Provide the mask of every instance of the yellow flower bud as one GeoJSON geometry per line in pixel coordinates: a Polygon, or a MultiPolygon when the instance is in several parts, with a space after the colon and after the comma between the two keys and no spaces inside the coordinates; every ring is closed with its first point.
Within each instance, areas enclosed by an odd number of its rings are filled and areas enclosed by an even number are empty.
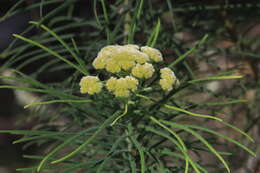
{"type": "Polygon", "coordinates": [[[131,73],[132,73],[133,76],[140,78],[144,78],[148,79],[148,78],[152,77],[153,74],[155,70],[154,69],[153,65],[148,63],[146,63],[142,65],[138,64],[133,68],[131,73]]]}
{"type": "Polygon", "coordinates": [[[106,62],[105,58],[99,57],[95,58],[95,59],[92,64],[95,69],[104,69],[106,64],[106,62]]]}
{"type": "Polygon", "coordinates": [[[139,83],[137,79],[131,76],[126,76],[125,78],[128,88],[129,89],[133,91],[136,91],[137,89],[138,83],[139,83]]]}
{"type": "Polygon", "coordinates": [[[106,86],[108,90],[109,91],[113,93],[116,97],[128,97],[130,94],[130,90],[132,91],[136,91],[137,89],[138,84],[138,80],[131,76],[127,76],[124,78],[119,78],[119,79],[112,77],[106,82],[106,86]]]}
{"type": "Polygon", "coordinates": [[[80,91],[82,94],[86,94],[87,93],[91,95],[95,94],[96,93],[100,93],[102,89],[102,84],[98,77],[96,76],[85,76],[84,78],[83,76],[79,84],[80,86],[80,91]]]}
{"type": "Polygon", "coordinates": [[[141,47],[141,51],[147,54],[150,58],[152,60],[156,62],[164,61],[163,60],[162,55],[160,51],[157,49],[146,46],[142,46],[144,47],[141,47]]]}
{"type": "Polygon", "coordinates": [[[106,88],[110,91],[112,92],[113,91],[116,89],[117,81],[118,80],[114,77],[111,77],[111,78],[107,80],[106,84],[106,88]]]}
{"type": "Polygon", "coordinates": [[[170,80],[174,81],[176,78],[175,74],[174,73],[170,68],[166,67],[160,70],[161,76],[160,74],[161,78],[166,79],[170,81],[170,80]]]}
{"type": "Polygon", "coordinates": [[[142,64],[147,63],[145,62],[149,62],[149,56],[146,54],[142,52],[138,51],[135,55],[135,59],[137,63],[142,64]]]}
{"type": "Polygon", "coordinates": [[[166,68],[164,68],[160,70],[161,76],[160,74],[161,78],[159,82],[160,85],[163,90],[170,91],[172,90],[174,85],[177,86],[179,85],[179,82],[174,73],[170,68],[164,67],[166,68]]]}
{"type": "Polygon", "coordinates": [[[117,90],[121,90],[128,89],[128,85],[126,79],[124,78],[119,78],[117,81],[116,91],[117,90]]]}
{"type": "Polygon", "coordinates": [[[173,83],[172,82],[167,80],[168,79],[160,79],[159,83],[162,89],[167,91],[171,91],[173,88],[173,83]]]}

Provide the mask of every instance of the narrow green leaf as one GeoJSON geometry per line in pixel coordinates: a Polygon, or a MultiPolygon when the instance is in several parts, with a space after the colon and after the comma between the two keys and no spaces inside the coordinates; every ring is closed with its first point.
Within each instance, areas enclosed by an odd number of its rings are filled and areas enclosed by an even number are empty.
{"type": "Polygon", "coordinates": [[[164,104],[164,107],[169,109],[173,109],[173,110],[187,114],[193,116],[204,118],[214,119],[215,120],[220,121],[222,122],[223,120],[219,118],[209,115],[200,114],[196,113],[190,112],[184,109],[176,107],[172,105],[170,105],[164,104]]]}
{"type": "MultiPolygon", "coordinates": [[[[55,7],[52,11],[48,12],[43,18],[42,17],[39,23],[40,24],[45,23],[43,22],[55,16],[59,13],[66,8],[70,6],[70,4],[75,3],[75,2],[70,0],[66,0],[62,3],[61,4],[61,5],[56,8],[55,7]]],[[[47,3],[46,1],[45,3],[47,3]]]]}
{"type": "Polygon", "coordinates": [[[50,100],[52,101],[38,102],[29,104],[24,106],[25,109],[32,106],[44,105],[48,104],[59,103],[89,103],[94,101],[91,100],[50,100]]]}
{"type": "Polygon", "coordinates": [[[174,128],[177,128],[182,129],[188,132],[194,136],[194,137],[198,138],[201,142],[207,146],[210,151],[222,162],[228,173],[230,173],[230,169],[227,163],[223,158],[211,145],[211,144],[208,143],[207,140],[206,140],[199,134],[193,130],[183,125],[167,121],[163,120],[160,121],[171,126],[174,128]]]}
{"type": "MultiPolygon", "coordinates": [[[[137,149],[140,156],[140,157],[141,173],[145,173],[146,170],[145,159],[144,153],[144,149],[141,145],[133,136],[134,135],[130,135],[132,136],[129,136],[130,139],[134,145],[137,149]]],[[[134,134],[133,133],[133,127],[129,124],[128,126],[129,134],[134,134]]]]}
{"type": "Polygon", "coordinates": [[[103,124],[99,126],[98,130],[96,130],[96,132],[82,144],[73,151],[70,153],[59,159],[52,162],[50,163],[55,164],[61,162],[68,159],[73,156],[79,152],[83,149],[97,137],[106,127],[108,127],[111,122],[114,118],[118,116],[118,112],[115,113],[115,114],[106,119],[104,123],[103,124]]]}
{"type": "Polygon", "coordinates": [[[243,135],[249,140],[252,142],[254,142],[254,139],[251,137],[246,133],[238,128],[234,126],[229,123],[223,121],[222,123],[231,128],[239,133],[243,135]]]}
{"type": "Polygon", "coordinates": [[[189,162],[195,171],[196,173],[200,173],[200,172],[197,167],[196,165],[189,156],[187,152],[183,148],[180,144],[180,143],[170,136],[166,134],[161,131],[157,130],[152,127],[148,126],[145,126],[145,130],[149,131],[159,136],[161,136],[167,139],[171,142],[176,145],[178,149],[182,152],[185,158],[185,173],[188,171],[187,166],[188,165],[187,162],[189,162]]]}
{"type": "MultiPolygon", "coordinates": [[[[174,106],[166,104],[162,105],[166,108],[176,110],[174,111],[182,112],[186,114],[198,117],[205,118],[213,119],[218,121],[222,122],[223,120],[214,116],[201,114],[191,112],[181,108],[174,106]]],[[[137,94],[135,95],[141,98],[145,98],[143,99],[149,100],[154,102],[155,101],[150,98],[146,96],[139,94],[137,94]]]]}
{"type": "Polygon", "coordinates": [[[137,149],[139,153],[140,157],[141,171],[141,173],[145,173],[146,168],[145,164],[144,149],[138,141],[136,140],[131,136],[130,138],[134,144],[134,145],[137,149]]]}
{"type": "Polygon", "coordinates": [[[128,105],[126,102],[125,107],[125,109],[123,113],[116,118],[110,125],[112,126],[121,118],[127,114],[128,110],[128,105]]]}
{"type": "Polygon", "coordinates": [[[151,47],[154,47],[158,38],[158,37],[160,30],[161,26],[160,21],[160,19],[158,19],[157,23],[153,31],[148,40],[146,44],[147,45],[151,47]]]}
{"type": "Polygon", "coordinates": [[[5,20],[9,17],[11,16],[12,12],[16,9],[17,9],[18,6],[24,2],[24,0],[21,0],[17,2],[6,12],[5,12],[4,16],[0,17],[0,22],[4,21],[5,20]]]}
{"type": "Polygon", "coordinates": [[[129,156],[129,159],[128,159],[130,163],[131,171],[131,173],[137,173],[136,163],[134,159],[131,158],[131,156],[129,156]]]}
{"type": "Polygon", "coordinates": [[[128,31],[128,38],[127,43],[129,44],[133,44],[134,40],[134,38],[137,26],[137,22],[138,22],[141,15],[142,10],[144,1],[142,0],[138,0],[138,2],[134,9],[135,9],[133,13],[134,15],[134,16],[132,19],[129,12],[126,16],[127,20],[127,21],[131,21],[130,29],[128,31]]]}
{"type": "Polygon", "coordinates": [[[82,68],[79,68],[79,67],[68,60],[64,58],[60,55],[54,51],[39,43],[32,40],[26,38],[22,36],[15,34],[13,34],[13,36],[22,40],[38,47],[46,51],[52,55],[60,59],[65,62],[69,65],[76,69],[82,73],[84,74],[85,72],[80,69],[82,68]]]}
{"type": "Polygon", "coordinates": [[[97,9],[97,0],[94,0],[93,7],[95,17],[97,24],[101,27],[102,26],[99,19],[97,11],[98,7],[97,9]]]}
{"type": "Polygon", "coordinates": [[[143,7],[144,1],[145,0],[139,0],[139,6],[137,11],[136,18],[139,19],[141,15],[143,7]]]}
{"type": "Polygon", "coordinates": [[[228,141],[233,143],[240,147],[249,153],[253,156],[256,156],[256,154],[248,148],[242,144],[235,140],[216,131],[206,128],[200,126],[192,125],[184,125],[187,127],[200,130],[216,135],[227,140],[228,141]]]}
{"type": "Polygon", "coordinates": [[[59,36],[53,31],[44,25],[43,24],[39,24],[39,22],[31,21],[28,23],[33,24],[39,26],[43,29],[49,33],[61,43],[76,60],[80,66],[81,67],[81,71],[84,72],[84,75],[88,75],[88,73],[86,69],[86,65],[77,55],[68,45],[68,44],[64,42],[60,36],[59,36]]]}
{"type": "Polygon", "coordinates": [[[25,87],[16,86],[8,85],[2,85],[1,84],[0,89],[2,88],[15,89],[27,91],[36,92],[45,93],[49,93],[49,91],[44,89],[29,88],[25,87]]]}
{"type": "MultiPolygon", "coordinates": [[[[72,44],[73,45],[74,49],[76,51],[77,54],[80,54],[79,47],[77,46],[76,41],[74,40],[74,38],[71,38],[72,44]]],[[[83,61],[79,58],[80,61],[83,61]]],[[[84,64],[85,65],[85,64],[84,64]]],[[[86,66],[85,66],[86,67],[86,66]]]]}
{"type": "MultiPolygon", "coordinates": [[[[183,160],[185,160],[185,157],[182,155],[176,152],[169,151],[166,149],[162,149],[164,150],[160,151],[160,153],[165,154],[171,156],[175,156],[173,157],[179,158],[183,160]]],[[[194,163],[203,173],[207,173],[209,172],[197,163],[195,162],[194,163]]]]}
{"type": "Polygon", "coordinates": [[[110,23],[108,15],[106,6],[104,0],[101,0],[102,10],[103,8],[104,17],[107,25],[108,24],[110,23]]]}
{"type": "Polygon", "coordinates": [[[183,60],[195,51],[196,51],[198,47],[202,45],[206,40],[208,38],[208,34],[207,34],[199,41],[200,42],[188,51],[179,57],[174,61],[170,64],[168,66],[169,68],[173,68],[175,66],[180,62],[183,60]]]}
{"type": "Polygon", "coordinates": [[[47,155],[44,157],[40,163],[37,168],[37,172],[41,171],[45,163],[60,150],[65,147],[65,146],[69,144],[79,137],[85,134],[89,129],[88,130],[84,130],[81,132],[75,135],[70,138],[69,138],[63,143],[59,145],[55,148],[47,155]]]}
{"type": "Polygon", "coordinates": [[[19,75],[24,79],[24,83],[26,83],[32,86],[41,88],[45,89],[49,89],[49,87],[45,84],[42,83],[28,75],[27,75],[24,73],[23,73],[20,71],[14,69],[11,71],[13,71],[19,75]]]}
{"type": "MultiPolygon", "coordinates": [[[[179,135],[170,129],[166,126],[161,123],[154,117],[150,116],[150,119],[155,123],[161,127],[166,130],[175,137],[181,146],[183,150],[183,152],[187,153],[187,149],[183,141],[179,135]]],[[[185,168],[185,173],[188,173],[189,167],[189,161],[188,163],[189,159],[187,158],[184,160],[186,161],[185,168]]],[[[187,157],[187,154],[186,155],[187,157]]]]}
{"type": "Polygon", "coordinates": [[[128,136],[124,135],[125,136],[121,136],[118,138],[117,139],[113,144],[110,150],[106,156],[105,155],[104,159],[100,165],[97,169],[96,173],[103,173],[101,172],[108,160],[109,161],[113,155],[117,153],[117,148],[120,143],[121,142],[125,140],[128,136]]]}
{"type": "Polygon", "coordinates": [[[45,135],[50,134],[54,134],[58,135],[56,134],[60,132],[45,131],[41,130],[0,130],[0,133],[6,133],[18,135],[45,135]]]}
{"type": "Polygon", "coordinates": [[[195,80],[188,81],[188,83],[192,83],[192,84],[200,82],[203,82],[215,80],[219,80],[234,79],[239,79],[243,77],[244,76],[239,75],[237,76],[214,76],[197,79],[193,79],[195,80]]]}
{"type": "Polygon", "coordinates": [[[56,139],[61,139],[61,137],[59,135],[55,134],[47,134],[45,135],[36,136],[28,137],[21,138],[12,142],[14,144],[16,144],[20,143],[25,142],[36,140],[38,140],[46,138],[48,140],[53,138],[56,139]]]}
{"type": "Polygon", "coordinates": [[[203,104],[201,105],[210,106],[221,106],[224,105],[222,106],[233,104],[243,103],[247,103],[248,101],[244,99],[236,99],[238,100],[234,100],[219,102],[209,103],[203,104]]]}

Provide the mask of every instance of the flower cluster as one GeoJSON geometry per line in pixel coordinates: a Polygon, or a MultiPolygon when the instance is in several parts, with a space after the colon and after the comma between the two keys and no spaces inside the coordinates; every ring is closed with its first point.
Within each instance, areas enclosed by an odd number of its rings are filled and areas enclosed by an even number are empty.
{"type": "Polygon", "coordinates": [[[126,71],[138,64],[143,64],[150,61],[153,61],[157,62],[162,61],[162,56],[158,50],[153,48],[150,48],[146,46],[145,47],[141,47],[141,50],[139,50],[139,46],[135,45],[128,45],[122,46],[118,45],[115,45],[111,46],[107,46],[101,49],[101,50],[98,54],[93,63],[93,65],[95,69],[104,69],[109,72],[114,73],[118,73],[124,70],[126,71]]]}
{"type": "Polygon", "coordinates": [[[151,77],[152,77],[153,74],[155,70],[154,69],[153,65],[149,63],[144,63],[146,64],[141,65],[143,64],[138,64],[133,68],[131,74],[132,72],[132,75],[138,78],[143,78],[147,79],[151,77]]]}
{"type": "Polygon", "coordinates": [[[173,71],[169,68],[165,67],[166,68],[162,68],[160,71],[161,75],[160,74],[161,79],[160,79],[159,83],[161,86],[163,90],[170,91],[173,89],[174,84],[178,85],[178,81],[173,71]]]}
{"type": "MultiPolygon", "coordinates": [[[[107,46],[101,49],[97,56],[94,60],[92,64],[94,68],[98,70],[103,69],[110,73],[115,74],[121,78],[117,78],[112,76],[106,81],[104,81],[107,90],[117,97],[129,97],[132,92],[136,92],[139,84],[137,78],[142,79],[149,79],[154,75],[155,71],[153,64],[158,62],[163,61],[162,55],[160,51],[156,49],[146,46],[140,47],[137,45],[133,45],[129,44],[124,46],[118,45],[113,45],[107,46]]],[[[103,84],[98,77],[94,76],[86,76],[81,79],[80,84],[80,90],[82,94],[87,93],[91,95],[101,92],[103,84]]],[[[172,90],[174,85],[178,84],[178,81],[174,74],[172,70],[168,68],[164,68],[160,70],[161,74],[161,78],[159,84],[163,90],[168,91],[172,90]]]]}
{"type": "Polygon", "coordinates": [[[133,92],[137,90],[138,84],[138,80],[131,76],[127,76],[124,78],[120,78],[118,79],[114,77],[109,78],[106,83],[107,90],[111,92],[117,97],[128,97],[130,95],[130,91],[131,91],[133,92]]]}
{"type": "Polygon", "coordinates": [[[84,94],[87,93],[91,95],[95,94],[96,93],[100,93],[102,88],[102,84],[98,77],[94,76],[86,76],[82,78],[79,84],[80,86],[80,92],[84,94]]]}
{"type": "Polygon", "coordinates": [[[147,54],[150,58],[151,59],[155,62],[158,62],[163,61],[162,55],[160,51],[156,49],[146,46],[142,47],[141,46],[141,51],[147,54]]]}

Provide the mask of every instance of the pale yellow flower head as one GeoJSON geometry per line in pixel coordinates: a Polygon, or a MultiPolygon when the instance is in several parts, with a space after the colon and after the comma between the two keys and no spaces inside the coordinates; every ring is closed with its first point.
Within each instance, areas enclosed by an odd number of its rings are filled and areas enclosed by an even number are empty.
{"type": "Polygon", "coordinates": [[[139,51],[135,53],[135,61],[140,64],[145,64],[143,63],[149,62],[150,59],[148,55],[142,52],[139,51]]]}
{"type": "Polygon", "coordinates": [[[128,90],[129,89],[133,91],[136,91],[139,83],[137,79],[131,76],[126,76],[125,79],[128,86],[128,90]]]}
{"type": "Polygon", "coordinates": [[[160,79],[159,83],[162,89],[167,91],[171,91],[173,88],[173,83],[170,81],[166,79],[160,79]]]}
{"type": "Polygon", "coordinates": [[[79,84],[80,86],[80,91],[82,94],[86,94],[87,93],[91,95],[95,94],[96,93],[100,93],[102,89],[102,84],[98,77],[96,76],[83,76],[79,84]]]}
{"type": "Polygon", "coordinates": [[[127,71],[132,69],[136,64],[144,64],[150,61],[158,62],[163,60],[160,51],[156,49],[146,46],[140,48],[138,45],[130,44],[122,46],[118,45],[115,45],[107,46],[101,49],[97,56],[94,60],[92,64],[95,69],[104,69],[109,72],[114,73],[118,73],[123,70],[127,71]]]}
{"type": "Polygon", "coordinates": [[[142,65],[138,64],[133,68],[131,74],[132,72],[132,75],[138,78],[143,78],[147,79],[151,77],[152,77],[153,74],[155,70],[154,69],[153,65],[148,63],[146,63],[142,65]]]}
{"type": "Polygon", "coordinates": [[[104,69],[106,64],[106,58],[105,57],[97,56],[99,57],[95,58],[92,64],[95,69],[104,69]]]}
{"type": "Polygon", "coordinates": [[[107,46],[101,49],[99,53],[98,54],[97,58],[93,61],[93,65],[95,69],[105,69],[109,72],[113,73],[117,73],[121,71],[122,70],[127,70],[135,66],[135,60],[136,54],[137,54],[141,51],[137,50],[139,49],[139,46],[135,45],[127,45],[123,46],[117,45],[113,45],[115,46],[107,46]]]}
{"type": "Polygon", "coordinates": [[[161,75],[160,76],[161,78],[159,82],[160,85],[163,90],[170,91],[172,90],[174,85],[178,86],[179,84],[179,82],[174,73],[170,68],[165,67],[160,70],[161,75]]]}
{"type": "Polygon", "coordinates": [[[107,80],[106,85],[106,89],[107,87],[108,91],[113,92],[115,89],[116,91],[117,79],[118,78],[112,77],[111,78],[107,80]]]}
{"type": "Polygon", "coordinates": [[[128,89],[128,85],[126,79],[124,78],[120,78],[117,80],[117,84],[116,89],[119,90],[123,90],[128,89]]]}
{"type": "Polygon", "coordinates": [[[152,61],[153,60],[154,62],[158,62],[163,61],[162,55],[160,51],[157,49],[146,46],[142,46],[144,47],[141,47],[141,51],[148,55],[152,61]]]}
{"type": "Polygon", "coordinates": [[[112,73],[117,73],[121,71],[121,68],[119,63],[118,62],[118,61],[111,59],[108,61],[107,60],[106,66],[106,70],[112,73]]]}
{"type": "Polygon", "coordinates": [[[138,80],[131,76],[127,76],[124,78],[120,78],[118,79],[114,77],[109,78],[106,83],[107,90],[111,92],[117,97],[128,97],[130,94],[130,90],[132,91],[136,91],[138,86],[138,80]]]}
{"type": "Polygon", "coordinates": [[[176,78],[175,74],[174,73],[170,68],[167,67],[160,69],[161,76],[160,74],[161,78],[174,81],[176,78]]]}

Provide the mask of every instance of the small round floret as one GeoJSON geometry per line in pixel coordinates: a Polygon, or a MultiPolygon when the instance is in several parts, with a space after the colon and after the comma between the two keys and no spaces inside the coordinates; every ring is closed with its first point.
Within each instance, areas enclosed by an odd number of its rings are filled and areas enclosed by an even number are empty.
{"type": "Polygon", "coordinates": [[[173,88],[173,83],[172,82],[165,79],[160,79],[159,83],[162,89],[167,91],[171,91],[173,88]]]}
{"type": "Polygon", "coordinates": [[[133,68],[131,74],[132,72],[132,75],[139,78],[143,78],[147,79],[151,77],[152,77],[153,74],[155,70],[154,69],[153,65],[148,63],[146,63],[142,65],[138,64],[133,68]]]}
{"type": "Polygon", "coordinates": [[[170,91],[172,90],[174,85],[177,86],[179,85],[179,82],[174,73],[170,68],[164,67],[166,68],[161,69],[160,71],[161,75],[160,76],[161,78],[159,82],[160,85],[163,90],[170,91]]]}
{"type": "Polygon", "coordinates": [[[130,95],[130,91],[136,91],[138,86],[138,80],[131,76],[127,76],[124,78],[120,78],[118,79],[114,77],[112,77],[108,80],[107,80],[106,84],[107,90],[111,92],[117,97],[128,97],[130,95]]]}
{"type": "Polygon", "coordinates": [[[106,84],[106,88],[110,91],[112,92],[113,91],[116,89],[117,81],[118,80],[114,77],[111,77],[111,78],[107,80],[106,84]]]}
{"type": "Polygon", "coordinates": [[[175,74],[174,73],[170,68],[166,67],[164,69],[163,67],[160,71],[161,75],[160,74],[161,78],[163,78],[169,80],[170,80],[174,81],[176,78],[175,74]]]}
{"type": "Polygon", "coordinates": [[[133,91],[136,91],[137,89],[138,83],[139,83],[137,79],[131,76],[126,76],[125,79],[128,86],[128,90],[129,89],[133,91]]]}
{"type": "Polygon", "coordinates": [[[98,77],[96,76],[83,76],[79,84],[80,86],[80,91],[82,94],[86,94],[87,93],[91,95],[95,94],[96,93],[100,93],[102,89],[102,84],[98,77]]]}
{"type": "Polygon", "coordinates": [[[157,49],[146,46],[142,46],[144,47],[141,47],[141,51],[148,55],[152,61],[153,60],[154,62],[158,62],[163,61],[162,55],[160,51],[157,49]]]}

